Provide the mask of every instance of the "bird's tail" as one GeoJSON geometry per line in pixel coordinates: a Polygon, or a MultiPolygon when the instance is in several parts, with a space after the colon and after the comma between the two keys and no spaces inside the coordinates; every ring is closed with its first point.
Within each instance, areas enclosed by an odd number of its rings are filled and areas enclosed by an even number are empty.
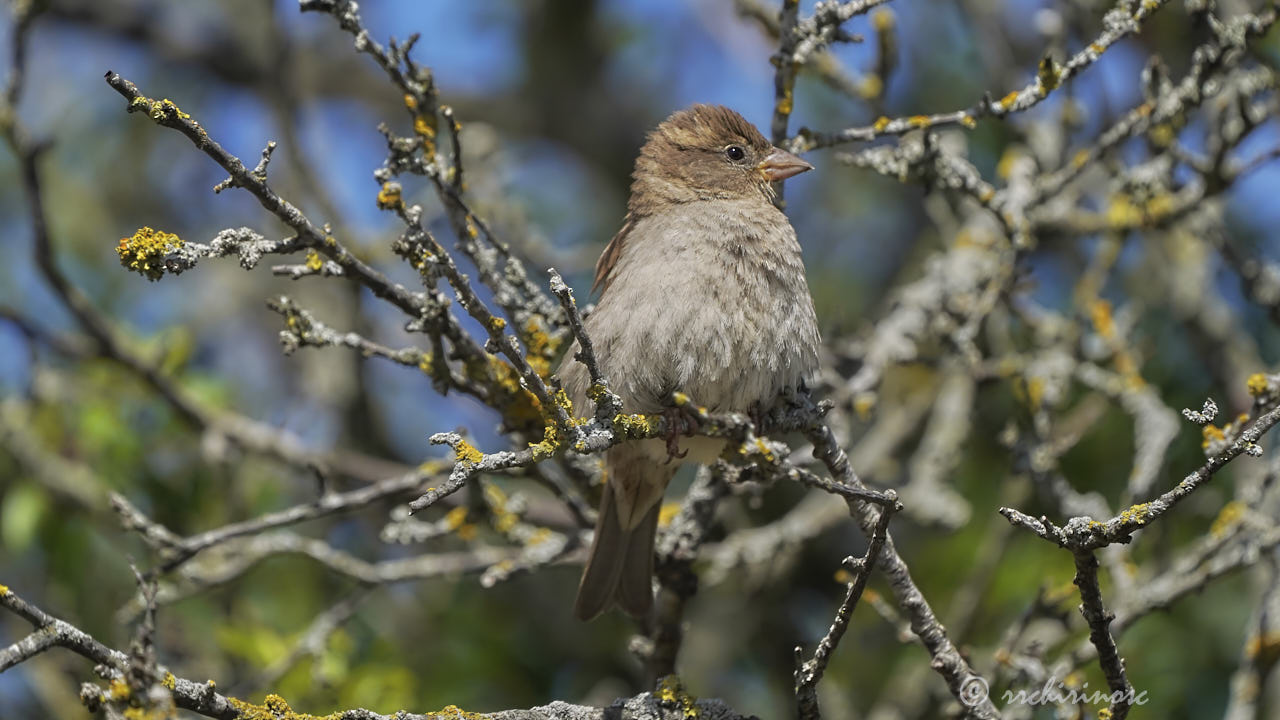
{"type": "Polygon", "coordinates": [[[652,580],[654,564],[654,543],[662,493],[675,469],[641,459],[612,457],[609,462],[611,473],[603,492],[592,546],[575,601],[575,616],[582,620],[590,620],[605,610],[615,601],[627,613],[636,617],[646,617],[652,606],[652,580]]]}

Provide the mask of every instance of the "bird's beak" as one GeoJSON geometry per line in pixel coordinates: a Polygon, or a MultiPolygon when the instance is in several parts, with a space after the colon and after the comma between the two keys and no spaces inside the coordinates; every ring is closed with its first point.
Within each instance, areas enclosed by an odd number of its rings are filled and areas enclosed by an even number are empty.
{"type": "Polygon", "coordinates": [[[775,147],[772,151],[757,167],[768,181],[781,181],[806,171],[813,169],[812,165],[794,154],[775,147]]]}

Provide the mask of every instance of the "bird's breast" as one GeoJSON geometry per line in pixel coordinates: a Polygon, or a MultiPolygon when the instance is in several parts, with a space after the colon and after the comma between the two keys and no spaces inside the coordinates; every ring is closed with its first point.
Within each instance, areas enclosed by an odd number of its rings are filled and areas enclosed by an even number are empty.
{"type": "Polygon", "coordinates": [[[718,410],[746,411],[754,404],[769,404],[781,389],[797,384],[816,368],[819,337],[798,243],[786,218],[771,206],[720,201],[689,204],[662,216],[642,219],[630,236],[618,262],[614,281],[588,324],[603,364],[626,403],[639,412],[652,412],[663,407],[674,390],[686,391],[697,403],[718,410]]]}

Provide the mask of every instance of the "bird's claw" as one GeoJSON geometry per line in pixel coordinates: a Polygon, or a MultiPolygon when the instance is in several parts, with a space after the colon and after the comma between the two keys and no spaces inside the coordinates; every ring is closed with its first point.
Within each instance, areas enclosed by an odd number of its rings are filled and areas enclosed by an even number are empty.
{"type": "Polygon", "coordinates": [[[665,409],[662,414],[666,422],[666,429],[664,436],[668,458],[665,463],[669,463],[676,459],[682,459],[688,455],[688,450],[679,450],[679,439],[680,435],[692,436],[701,425],[697,413],[685,406],[672,406],[665,409]]]}

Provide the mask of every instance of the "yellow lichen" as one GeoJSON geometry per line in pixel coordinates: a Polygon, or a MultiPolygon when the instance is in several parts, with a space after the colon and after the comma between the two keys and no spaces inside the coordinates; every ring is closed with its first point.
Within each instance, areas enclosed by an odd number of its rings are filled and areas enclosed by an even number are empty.
{"type": "Polygon", "coordinates": [[[541,376],[547,378],[552,372],[551,362],[556,358],[561,342],[544,329],[545,322],[542,317],[534,315],[525,323],[519,334],[527,350],[527,361],[534,370],[541,376]]]}
{"type": "Polygon", "coordinates": [[[527,538],[524,543],[526,546],[531,547],[539,545],[553,538],[555,534],[549,528],[541,527],[534,530],[527,538]]]}
{"type": "Polygon", "coordinates": [[[7,585],[0,584],[0,597],[4,597],[10,595],[11,591],[7,585]]]}
{"type": "Polygon", "coordinates": [[[878,32],[884,32],[893,29],[895,22],[895,17],[893,12],[887,8],[881,8],[872,15],[872,26],[878,32]]]}
{"type": "Polygon", "coordinates": [[[1044,396],[1045,382],[1043,378],[1036,376],[1026,379],[1026,394],[1029,407],[1034,411],[1040,410],[1044,396]]]}
{"type": "Polygon", "coordinates": [[[854,409],[860,420],[866,421],[870,419],[877,402],[877,397],[874,393],[866,392],[858,394],[855,398],[853,404],[854,409]]]}
{"type": "Polygon", "coordinates": [[[172,119],[190,120],[190,115],[182,111],[170,99],[154,100],[143,97],[139,97],[132,100],[128,108],[129,112],[143,111],[147,113],[154,122],[161,123],[172,119]]]}
{"type": "Polygon", "coordinates": [[[503,559],[491,566],[491,572],[499,573],[503,576],[510,574],[516,567],[515,563],[510,559],[503,559]]]}
{"type": "Polygon", "coordinates": [[[1098,709],[1098,720],[1111,720],[1112,716],[1112,712],[1110,708],[1104,707],[1098,709]]]}
{"type": "Polygon", "coordinates": [[[574,409],[573,404],[566,391],[561,388],[553,392],[552,399],[555,404],[566,411],[567,414],[572,417],[574,409]]]}
{"type": "Polygon", "coordinates": [[[324,716],[317,716],[310,714],[294,712],[283,698],[274,694],[270,694],[265,697],[262,705],[257,705],[232,697],[227,698],[228,703],[237,711],[237,720],[337,720],[342,714],[336,713],[324,716]]]}
{"type": "Polygon", "coordinates": [[[1132,389],[1138,390],[1145,386],[1145,381],[1141,378],[1136,364],[1132,356],[1129,352],[1121,350],[1117,352],[1114,361],[1116,370],[1123,378],[1127,386],[1132,389]]]}
{"type": "Polygon", "coordinates": [[[997,164],[996,171],[998,177],[1002,179],[1007,179],[1012,173],[1014,165],[1021,156],[1021,152],[1010,146],[1001,156],[997,164]]]}
{"type": "Polygon", "coordinates": [[[1149,134],[1150,139],[1155,146],[1161,148],[1167,147],[1171,145],[1175,139],[1175,134],[1173,129],[1169,124],[1163,123],[1152,128],[1149,134]]]}
{"type": "Polygon", "coordinates": [[[1247,389],[1250,395],[1256,397],[1263,395],[1269,390],[1269,383],[1265,374],[1261,373],[1253,373],[1247,380],[1247,389]]]}
{"type": "Polygon", "coordinates": [[[883,81],[879,75],[875,73],[869,73],[863,77],[858,86],[858,94],[865,99],[874,99],[880,97],[884,89],[884,85],[883,81]]]}
{"type": "Polygon", "coordinates": [[[675,702],[677,699],[678,680],[670,676],[663,678],[657,694],[659,700],[665,703],[675,702]]]}
{"type": "Polygon", "coordinates": [[[452,509],[445,515],[442,521],[446,530],[451,531],[456,530],[464,524],[466,520],[468,512],[466,507],[459,506],[452,509]]]}
{"type": "Polygon", "coordinates": [[[881,115],[872,125],[873,130],[878,133],[884,131],[890,123],[890,118],[881,115]]]}
{"type": "Polygon", "coordinates": [[[793,99],[789,90],[779,99],[776,105],[776,111],[781,114],[788,115],[793,111],[793,99]]]}
{"type": "Polygon", "coordinates": [[[1125,194],[1117,194],[1110,200],[1106,213],[1107,224],[1114,228],[1119,229],[1141,225],[1143,218],[1142,212],[1125,194]]]}
{"type": "Polygon", "coordinates": [[[1000,359],[995,368],[997,375],[1001,377],[1010,377],[1022,367],[1018,360],[1009,356],[1005,356],[1000,359]]]}
{"type": "Polygon", "coordinates": [[[542,355],[554,350],[555,343],[550,335],[544,330],[542,316],[532,316],[526,323],[523,330],[522,339],[531,353],[542,355]]]}
{"type": "Polygon", "coordinates": [[[680,710],[683,718],[689,719],[699,717],[700,712],[696,706],[696,699],[685,691],[676,675],[668,675],[663,677],[655,694],[662,705],[680,710]]]}
{"type": "Polygon", "coordinates": [[[528,446],[532,452],[534,461],[539,461],[547,459],[553,456],[562,444],[562,438],[561,434],[554,423],[549,422],[544,427],[543,439],[537,443],[529,443],[528,446]]]}
{"type": "Polygon", "coordinates": [[[998,102],[999,109],[1006,110],[1011,109],[1017,100],[1020,92],[1015,90],[1008,94],[998,102]]]}
{"type": "Polygon", "coordinates": [[[1212,424],[1207,424],[1202,429],[1202,448],[1206,450],[1214,443],[1223,441],[1225,438],[1223,430],[1212,424]]]}
{"type": "Polygon", "coordinates": [[[166,672],[161,681],[162,686],[172,691],[176,689],[176,677],[170,672],[166,672]]]}
{"type": "Polygon", "coordinates": [[[928,116],[920,115],[915,115],[908,118],[908,122],[912,127],[921,128],[926,127],[930,125],[930,119],[928,116]]]}
{"type": "Polygon", "coordinates": [[[493,525],[494,529],[501,533],[508,533],[519,523],[519,516],[512,512],[504,511],[495,514],[493,525]]]}
{"type": "Polygon", "coordinates": [[[1272,630],[1260,636],[1256,635],[1250,637],[1246,644],[1245,651],[1246,656],[1263,667],[1269,667],[1280,659],[1280,631],[1272,630]]]}
{"type": "Polygon", "coordinates": [[[1244,503],[1240,501],[1233,501],[1226,504],[1212,523],[1209,533],[1216,538],[1220,538],[1226,535],[1230,529],[1240,522],[1247,509],[1244,503]]]}
{"type": "Polygon", "coordinates": [[[1062,71],[1056,62],[1050,57],[1046,56],[1041,61],[1038,68],[1037,77],[1043,94],[1047,94],[1057,88],[1060,84],[1062,71]]]}
{"type": "Polygon", "coordinates": [[[1121,523],[1126,525],[1135,524],[1140,526],[1146,524],[1150,503],[1141,503],[1132,506],[1121,513],[1119,517],[1121,523]]]}
{"type": "Polygon", "coordinates": [[[531,355],[526,358],[526,361],[535,372],[541,377],[548,378],[551,373],[551,364],[547,359],[531,355]]]}
{"type": "Polygon", "coordinates": [[[493,355],[485,355],[478,358],[469,358],[463,365],[465,376],[491,390],[491,405],[500,411],[509,427],[528,432],[534,432],[546,423],[540,401],[522,385],[519,374],[505,361],[493,355]]]}
{"type": "Polygon", "coordinates": [[[962,228],[957,232],[952,241],[953,248],[982,247],[984,246],[975,238],[974,233],[967,228],[962,228]]]}
{"type": "Polygon", "coordinates": [[[1146,217],[1153,221],[1157,220],[1164,216],[1171,214],[1176,209],[1176,201],[1174,196],[1169,193],[1160,193],[1148,200],[1145,206],[1146,217]]]}
{"type": "Polygon", "coordinates": [[[413,129],[416,134],[424,138],[428,147],[434,147],[430,141],[435,137],[436,131],[431,120],[424,116],[420,115],[415,117],[413,129]]]}
{"type": "Polygon", "coordinates": [[[433,368],[433,364],[431,355],[427,353],[420,353],[418,360],[418,368],[425,374],[432,375],[433,368]]]}
{"type": "Polygon", "coordinates": [[[752,454],[759,454],[766,462],[771,463],[775,462],[776,457],[772,450],[763,438],[756,437],[754,441],[749,444],[744,444],[739,451],[743,456],[748,456],[752,454]]]}
{"type": "MultiPolygon", "coordinates": [[[[417,471],[422,475],[432,475],[449,469],[450,465],[439,460],[427,460],[419,464],[417,471]]],[[[434,488],[428,488],[429,491],[434,488]]]]}
{"type": "Polygon", "coordinates": [[[477,526],[473,523],[467,523],[458,528],[456,532],[457,536],[462,540],[468,542],[476,538],[478,530],[477,526]]]}
{"type": "MultiPolygon", "coordinates": [[[[1110,303],[1104,300],[1098,299],[1089,304],[1089,310],[1091,321],[1097,333],[1104,339],[1114,344],[1118,344],[1117,333],[1110,303]]],[[[1128,388],[1137,390],[1145,387],[1146,383],[1141,376],[1136,362],[1131,354],[1121,346],[1115,349],[1114,363],[1116,370],[1122,377],[1128,388]]]]}
{"type": "Polygon", "coordinates": [[[498,333],[502,332],[506,326],[506,319],[496,316],[491,316],[488,325],[489,329],[493,332],[498,333]]]}
{"type": "Polygon", "coordinates": [[[490,482],[483,484],[483,495],[486,501],[491,507],[498,508],[504,507],[508,499],[507,494],[497,484],[490,482]]]}
{"type": "Polygon", "coordinates": [[[639,414],[619,414],[614,417],[613,421],[616,430],[626,437],[648,437],[657,431],[659,417],[639,414]]]}
{"type": "Polygon", "coordinates": [[[1091,155],[1090,151],[1086,149],[1081,149],[1073,157],[1071,163],[1073,167],[1078,168],[1083,167],[1088,161],[1091,155]]]}
{"type": "Polygon", "coordinates": [[[376,206],[381,210],[397,209],[403,206],[402,192],[401,187],[398,183],[390,182],[385,182],[376,197],[376,206]]]}
{"type": "Polygon", "coordinates": [[[660,506],[658,523],[660,527],[666,527],[671,523],[679,512],[681,505],[676,502],[667,502],[660,506]]]}
{"type": "Polygon", "coordinates": [[[483,453],[466,441],[462,439],[454,449],[459,462],[471,463],[473,464],[481,462],[483,458],[483,453]]]}
{"type": "Polygon", "coordinates": [[[130,238],[121,238],[116,249],[122,266],[139,273],[151,280],[158,280],[164,274],[164,265],[162,261],[165,256],[181,248],[185,242],[176,234],[155,230],[149,227],[141,227],[130,238]]]}
{"type": "Polygon", "coordinates": [[[960,119],[960,123],[965,127],[971,129],[976,128],[977,124],[977,120],[973,115],[965,114],[960,119]]]}
{"type": "Polygon", "coordinates": [[[323,262],[319,254],[314,250],[309,250],[306,255],[305,264],[308,269],[314,272],[320,271],[323,265],[323,262]]]}
{"type": "Polygon", "coordinates": [[[449,705],[438,711],[428,714],[440,720],[484,720],[484,715],[463,710],[454,705],[449,705]]]}
{"type": "Polygon", "coordinates": [[[1093,326],[1098,334],[1105,338],[1110,338],[1115,336],[1115,328],[1111,305],[1108,301],[1099,299],[1090,304],[1090,315],[1093,326]]]}

